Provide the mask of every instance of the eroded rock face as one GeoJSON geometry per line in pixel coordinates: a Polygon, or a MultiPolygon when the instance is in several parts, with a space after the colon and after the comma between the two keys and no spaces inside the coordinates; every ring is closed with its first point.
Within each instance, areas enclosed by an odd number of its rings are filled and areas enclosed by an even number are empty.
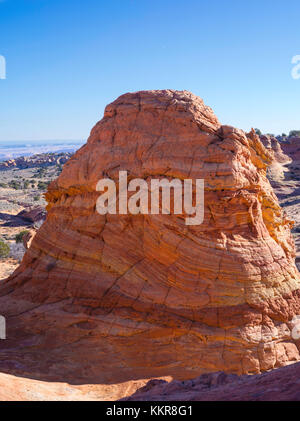
{"type": "Polygon", "coordinates": [[[299,162],[300,160],[300,137],[292,137],[287,140],[288,141],[282,142],[282,148],[285,154],[289,155],[293,160],[299,162]]]}
{"type": "Polygon", "coordinates": [[[36,206],[38,207],[34,207],[27,210],[23,210],[16,216],[20,218],[21,218],[26,221],[32,223],[43,222],[46,218],[46,213],[45,209],[41,206],[36,206]]]}
{"type": "Polygon", "coordinates": [[[273,188],[277,188],[278,183],[284,182],[286,177],[286,173],[288,172],[288,165],[292,161],[290,157],[284,153],[279,142],[275,137],[268,135],[261,135],[260,139],[272,157],[272,161],[269,165],[267,171],[267,175],[270,181],[273,188]]]}
{"type": "Polygon", "coordinates": [[[276,161],[283,164],[289,163],[291,162],[291,158],[283,152],[280,142],[274,137],[269,135],[263,135],[259,137],[261,138],[260,139],[264,145],[273,156],[275,161],[276,161]]]}
{"type": "Polygon", "coordinates": [[[300,196],[300,137],[291,137],[279,143],[277,139],[267,135],[260,137],[262,142],[267,148],[273,157],[272,163],[268,167],[267,175],[278,199],[287,216],[295,222],[292,231],[296,247],[296,264],[299,270],[300,266],[300,216],[299,212],[300,196]]]}
{"type": "Polygon", "coordinates": [[[106,108],[104,118],[95,126],[87,143],[66,164],[59,178],[50,185],[47,195],[48,205],[47,220],[36,235],[19,268],[0,288],[0,313],[8,318],[8,339],[1,342],[0,369],[16,373],[29,373],[39,378],[82,382],[114,383],[160,376],[171,376],[177,379],[188,379],[203,373],[221,370],[234,373],[257,373],[300,360],[297,342],[291,336],[293,315],[300,314],[299,274],[294,264],[295,252],[290,232],[291,222],[284,216],[266,176],[266,168],[272,157],[253,132],[248,134],[229,126],[222,126],[211,110],[199,98],[188,92],[165,91],[147,91],[123,95],[106,108]],[[96,183],[105,176],[117,181],[120,169],[128,171],[129,179],[138,177],[150,182],[151,178],[205,179],[205,213],[203,225],[185,226],[183,215],[99,215],[95,209],[97,197],[96,183]]]}

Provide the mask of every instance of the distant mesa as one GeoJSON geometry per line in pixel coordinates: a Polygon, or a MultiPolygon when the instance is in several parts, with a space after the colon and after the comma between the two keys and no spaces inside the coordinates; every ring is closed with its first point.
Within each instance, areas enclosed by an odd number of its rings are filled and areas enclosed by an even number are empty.
{"type": "Polygon", "coordinates": [[[282,163],[286,163],[291,162],[291,158],[283,152],[282,145],[274,136],[267,135],[264,135],[260,136],[260,139],[264,145],[273,156],[276,161],[282,163]]]}
{"type": "Polygon", "coordinates": [[[155,379],[150,381],[144,386],[137,390],[133,395],[121,400],[126,401],[189,401],[296,401],[300,401],[299,385],[300,363],[291,365],[261,375],[253,376],[238,376],[221,372],[210,373],[201,375],[197,378],[183,382],[174,380],[170,382],[155,379]]]}
{"type": "Polygon", "coordinates": [[[291,157],[294,161],[300,162],[300,136],[298,137],[292,137],[288,139],[288,141],[282,143],[282,148],[284,152],[285,153],[291,157]]]}

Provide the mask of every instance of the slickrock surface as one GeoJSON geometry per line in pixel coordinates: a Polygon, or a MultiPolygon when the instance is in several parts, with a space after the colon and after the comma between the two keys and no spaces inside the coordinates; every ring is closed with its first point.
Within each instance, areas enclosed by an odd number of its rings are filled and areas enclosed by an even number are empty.
{"type": "Polygon", "coordinates": [[[253,131],[248,134],[229,126],[222,126],[209,107],[205,106],[201,99],[188,92],[165,91],[147,91],[123,95],[106,108],[104,118],[95,126],[87,143],[65,165],[60,177],[48,187],[48,217],[36,235],[19,268],[0,288],[0,313],[7,317],[7,340],[0,342],[0,371],[45,380],[84,383],[114,384],[139,379],[168,376],[181,380],[193,378],[203,373],[220,370],[240,374],[254,374],[299,361],[299,343],[291,337],[293,315],[300,314],[299,274],[294,264],[295,250],[290,231],[292,223],[283,213],[266,176],[266,168],[272,157],[253,131]],[[118,180],[119,170],[128,170],[129,179],[139,177],[149,181],[156,177],[205,179],[205,215],[203,225],[186,226],[182,215],[99,215],[95,210],[97,197],[96,184],[103,176],[118,180]]]}
{"type": "Polygon", "coordinates": [[[23,245],[25,249],[29,249],[30,246],[32,242],[34,237],[36,234],[36,230],[34,229],[29,229],[31,230],[27,230],[27,233],[23,235],[22,240],[23,245]]]}
{"type": "Polygon", "coordinates": [[[184,381],[175,381],[169,382],[159,379],[154,379],[137,391],[131,396],[121,400],[128,401],[300,401],[300,364],[298,363],[287,367],[283,367],[266,373],[252,376],[245,375],[240,377],[236,375],[220,372],[205,374],[195,379],[184,381]]]}
{"type": "Polygon", "coordinates": [[[76,385],[72,385],[65,383],[39,381],[15,376],[7,374],[0,373],[0,401],[114,401],[126,396],[126,397],[131,395],[148,383],[147,380],[130,381],[113,385],[96,385],[92,384],[76,385]]]}

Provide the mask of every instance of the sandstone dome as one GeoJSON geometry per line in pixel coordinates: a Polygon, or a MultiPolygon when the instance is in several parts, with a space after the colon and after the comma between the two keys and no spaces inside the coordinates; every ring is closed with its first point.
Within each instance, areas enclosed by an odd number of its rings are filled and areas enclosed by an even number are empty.
{"type": "Polygon", "coordinates": [[[106,107],[104,117],[93,129],[87,142],[65,165],[60,177],[50,185],[46,196],[48,203],[47,219],[37,233],[20,266],[0,287],[0,313],[7,318],[7,340],[0,342],[0,371],[52,380],[113,384],[135,379],[169,376],[176,379],[190,379],[203,373],[221,370],[239,374],[254,374],[300,360],[298,343],[291,335],[293,317],[300,313],[299,274],[295,266],[295,250],[290,231],[292,223],[284,214],[265,174],[271,156],[254,132],[247,134],[233,127],[221,125],[211,109],[198,97],[187,91],[160,90],[125,94],[106,107]],[[181,215],[100,215],[96,212],[97,182],[102,176],[118,181],[119,170],[127,171],[130,178],[140,177],[148,182],[151,178],[205,179],[204,223],[197,226],[186,226],[181,215]]]}

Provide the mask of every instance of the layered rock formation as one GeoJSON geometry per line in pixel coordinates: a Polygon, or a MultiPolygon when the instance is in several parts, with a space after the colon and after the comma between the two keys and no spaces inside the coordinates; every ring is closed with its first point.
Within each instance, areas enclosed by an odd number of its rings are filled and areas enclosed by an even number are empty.
{"type": "Polygon", "coordinates": [[[0,343],[0,370],[45,379],[79,382],[116,383],[159,376],[187,379],[206,372],[222,370],[234,373],[257,373],[300,360],[298,344],[291,336],[293,315],[300,313],[299,274],[294,263],[295,251],[290,232],[292,222],[284,216],[266,176],[266,168],[272,157],[253,131],[248,134],[232,127],[222,125],[202,100],[188,92],[165,90],[141,92],[123,95],[107,107],[103,118],[94,128],[87,143],[66,163],[60,177],[48,187],[48,218],[36,235],[19,268],[0,288],[0,313],[7,317],[8,339],[0,343]],[[183,215],[101,215],[96,212],[97,191],[96,185],[100,178],[109,177],[117,182],[120,169],[128,171],[129,179],[140,177],[149,183],[152,178],[205,179],[205,208],[203,225],[186,226],[183,215]]]}
{"type": "Polygon", "coordinates": [[[270,180],[273,187],[279,183],[285,180],[285,177],[288,170],[287,164],[291,163],[291,158],[284,153],[279,142],[275,137],[268,135],[261,135],[260,139],[272,157],[272,161],[269,165],[267,171],[267,175],[270,180]]]}
{"type": "Polygon", "coordinates": [[[300,214],[299,210],[300,200],[300,137],[290,137],[287,141],[282,143],[282,148],[285,153],[290,157],[292,161],[288,166],[289,170],[289,181],[283,184],[287,186],[280,186],[278,192],[285,201],[285,208],[292,217],[296,222],[293,232],[295,240],[297,253],[296,258],[296,262],[299,270],[300,268],[300,214]]]}
{"type": "Polygon", "coordinates": [[[46,218],[46,213],[45,209],[41,206],[37,206],[31,208],[22,210],[22,211],[17,214],[17,217],[22,219],[27,222],[32,223],[43,222],[46,218]]]}
{"type": "Polygon", "coordinates": [[[291,162],[291,158],[283,152],[280,142],[274,137],[269,135],[264,135],[260,136],[260,139],[264,145],[273,156],[273,160],[283,164],[289,163],[291,162]]]}
{"type": "Polygon", "coordinates": [[[266,135],[260,137],[261,140],[273,157],[272,161],[267,170],[267,175],[274,190],[287,216],[294,221],[293,234],[296,246],[296,264],[299,270],[300,266],[300,215],[299,211],[300,197],[300,137],[291,137],[279,143],[277,139],[266,135]]]}
{"type": "Polygon", "coordinates": [[[30,246],[35,235],[36,235],[36,231],[37,230],[31,229],[27,231],[26,234],[23,235],[22,240],[23,245],[25,249],[28,249],[30,246]]]}

